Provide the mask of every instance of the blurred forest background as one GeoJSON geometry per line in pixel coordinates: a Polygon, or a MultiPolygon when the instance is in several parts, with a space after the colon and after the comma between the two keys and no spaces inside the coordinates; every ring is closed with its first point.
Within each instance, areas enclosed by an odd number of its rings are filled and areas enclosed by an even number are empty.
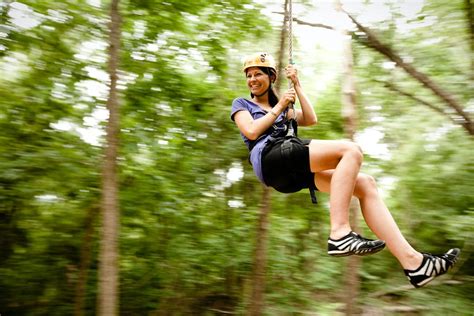
{"type": "MultiPolygon", "coordinates": [[[[348,258],[330,258],[326,253],[329,226],[327,196],[318,193],[319,205],[312,205],[307,190],[289,195],[265,191],[252,172],[245,147],[229,115],[232,99],[248,95],[240,61],[248,52],[267,51],[278,57],[285,1],[217,0],[120,1],[115,12],[107,0],[3,0],[0,4],[0,315],[257,315],[333,315],[344,314],[385,315],[474,315],[474,161],[473,157],[474,65],[474,5],[472,0],[346,1],[344,8],[352,17],[334,10],[332,1],[297,1],[294,5],[294,52],[303,85],[314,105],[320,124],[299,131],[303,138],[338,139],[345,137],[345,114],[341,112],[343,47],[339,29],[346,27],[352,39],[353,75],[357,90],[357,128],[354,137],[366,152],[363,170],[376,178],[389,207],[407,239],[420,251],[440,253],[454,246],[462,248],[462,257],[453,271],[422,289],[413,289],[388,250],[361,260],[355,269],[348,258]],[[107,162],[117,162],[118,184],[118,205],[109,211],[102,199],[107,186],[107,162]],[[109,115],[108,105],[120,113],[117,159],[106,159],[105,150],[115,144],[113,136],[105,138],[109,115]],[[258,261],[256,247],[262,228],[261,213],[269,210],[263,261],[258,261]],[[106,250],[118,258],[115,271],[100,266],[106,250]],[[115,26],[121,45],[111,48],[110,25],[115,26]],[[116,226],[102,219],[105,211],[119,219],[116,226]],[[261,284],[260,306],[255,310],[256,284],[261,284]],[[118,277],[118,282],[107,289],[106,282],[118,277]],[[118,67],[110,62],[115,50],[118,67]],[[255,271],[256,262],[263,263],[263,270],[255,271]],[[112,305],[108,312],[98,306],[112,305]],[[110,24],[113,15],[119,23],[110,24]],[[114,235],[119,239],[114,250],[114,235]]],[[[360,232],[374,238],[359,216],[360,232]]]]}

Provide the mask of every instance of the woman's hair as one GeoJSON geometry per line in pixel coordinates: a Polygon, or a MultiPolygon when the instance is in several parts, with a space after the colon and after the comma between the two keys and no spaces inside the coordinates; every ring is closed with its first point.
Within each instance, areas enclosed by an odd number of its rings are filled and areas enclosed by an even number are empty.
{"type": "Polygon", "coordinates": [[[268,90],[269,96],[269,103],[273,108],[279,101],[279,99],[275,91],[273,85],[269,91],[268,90]]]}
{"type": "MultiPolygon", "coordinates": [[[[271,68],[267,67],[257,67],[269,76],[270,81],[270,85],[268,91],[268,96],[269,104],[273,107],[279,102],[279,98],[274,88],[273,84],[276,80],[277,78],[277,74],[275,70],[271,68]]],[[[251,97],[253,98],[254,96],[251,92],[251,97]]]]}

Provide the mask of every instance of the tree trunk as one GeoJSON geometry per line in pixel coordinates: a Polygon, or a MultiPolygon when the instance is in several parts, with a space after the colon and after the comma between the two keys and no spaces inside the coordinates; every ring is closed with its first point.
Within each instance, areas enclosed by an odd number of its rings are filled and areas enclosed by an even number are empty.
{"type": "Polygon", "coordinates": [[[261,315],[264,309],[265,274],[266,272],[267,246],[268,233],[269,219],[268,219],[271,208],[270,202],[271,192],[269,187],[264,187],[262,198],[262,202],[258,224],[256,240],[256,246],[254,254],[253,273],[252,289],[250,303],[247,313],[250,316],[257,316],[261,315]]]}
{"type": "MultiPolygon", "coordinates": [[[[358,256],[349,256],[346,267],[346,277],[344,289],[345,301],[345,311],[346,315],[353,315],[357,314],[357,300],[359,293],[360,287],[359,268],[360,270],[361,258],[358,256]]],[[[357,201],[353,198],[350,203],[351,221],[351,226],[353,230],[357,232],[359,229],[358,220],[359,216],[358,215],[359,209],[357,201]]]]}
{"type": "MultiPolygon", "coordinates": [[[[235,262],[229,261],[225,268],[225,292],[228,298],[234,297],[234,290],[236,282],[235,262]]],[[[229,232],[231,232],[234,225],[233,220],[234,211],[230,208],[225,211],[224,217],[224,222],[223,224],[227,232],[229,232]]],[[[229,233],[227,233],[225,236],[227,252],[228,255],[232,255],[236,250],[236,245],[233,236],[229,233]]]]}
{"type": "Polygon", "coordinates": [[[356,131],[357,123],[356,89],[353,71],[353,58],[351,38],[350,34],[346,30],[342,29],[341,32],[343,42],[342,61],[342,116],[344,120],[344,132],[347,139],[353,140],[356,131]]]}
{"type": "Polygon", "coordinates": [[[105,155],[102,174],[102,232],[99,257],[100,259],[98,281],[99,281],[98,298],[98,314],[104,316],[118,315],[118,244],[119,222],[118,187],[117,164],[117,159],[119,128],[119,106],[116,86],[118,78],[117,74],[119,59],[120,29],[121,19],[118,6],[119,0],[112,0],[110,13],[111,17],[110,30],[109,64],[108,68],[110,79],[109,97],[107,103],[107,107],[109,112],[109,116],[106,133],[105,155]]]}
{"type": "MultiPolygon", "coordinates": [[[[346,139],[353,141],[357,126],[357,113],[355,80],[353,70],[352,38],[349,32],[345,29],[339,29],[343,42],[342,71],[342,116],[344,120],[344,130],[346,139]]],[[[360,285],[359,275],[360,257],[356,256],[352,256],[348,258],[346,269],[346,284],[344,288],[346,315],[354,315],[357,309],[356,301],[358,296],[360,285]]],[[[350,204],[351,226],[354,231],[358,231],[358,204],[353,197],[350,204]]],[[[335,1],[336,10],[342,14],[342,10],[340,0],[335,1]]]]}
{"type": "Polygon", "coordinates": [[[467,19],[468,27],[469,40],[470,46],[469,44],[470,48],[469,54],[470,52],[471,69],[470,73],[471,87],[471,91],[473,91],[474,89],[474,1],[472,0],[465,0],[465,10],[467,19]]]}
{"type": "Polygon", "coordinates": [[[88,272],[92,255],[91,256],[92,251],[91,247],[93,234],[94,234],[94,225],[97,215],[98,211],[96,206],[94,206],[89,209],[87,216],[85,220],[84,229],[85,230],[81,247],[80,254],[80,259],[79,274],[77,283],[76,288],[74,310],[74,315],[79,316],[84,315],[84,303],[86,295],[86,291],[88,272]]]}
{"type": "Polygon", "coordinates": [[[277,65],[277,69],[279,74],[277,80],[275,84],[275,88],[279,95],[281,91],[281,86],[282,80],[281,71],[284,67],[284,59],[285,55],[284,53],[286,45],[287,34],[287,30],[286,27],[289,17],[286,13],[287,12],[288,2],[290,0],[285,0],[284,7],[285,14],[283,23],[280,35],[280,41],[278,58],[277,65]]]}
{"type": "MultiPolygon", "coordinates": [[[[269,215],[271,208],[270,202],[271,196],[271,189],[267,187],[264,187],[261,206],[256,239],[256,246],[253,265],[253,273],[252,288],[249,308],[246,315],[253,316],[261,315],[264,309],[265,273],[266,275],[267,242],[268,236],[269,215]]],[[[286,14],[285,15],[280,35],[280,49],[278,53],[278,58],[277,71],[279,75],[276,84],[277,93],[280,94],[281,80],[281,75],[283,67],[284,51],[287,33],[286,29],[287,19],[288,18],[286,14]]],[[[285,12],[287,12],[288,0],[285,0],[284,7],[285,12]]]]}

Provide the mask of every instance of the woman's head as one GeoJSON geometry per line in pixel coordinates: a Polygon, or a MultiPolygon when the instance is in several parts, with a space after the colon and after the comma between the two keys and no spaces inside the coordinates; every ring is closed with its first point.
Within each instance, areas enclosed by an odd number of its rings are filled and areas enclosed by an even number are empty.
{"type": "Polygon", "coordinates": [[[258,97],[263,96],[268,93],[269,102],[272,107],[278,102],[278,97],[273,89],[272,84],[276,81],[277,77],[276,66],[275,61],[271,55],[266,53],[258,53],[245,57],[243,71],[245,72],[247,79],[247,84],[251,94],[251,97],[257,96],[258,97]]]}
{"type": "Polygon", "coordinates": [[[264,67],[272,69],[274,69],[273,70],[276,76],[276,64],[274,59],[270,54],[266,53],[256,53],[246,57],[244,60],[244,65],[243,70],[245,73],[247,69],[251,67],[264,67]]]}

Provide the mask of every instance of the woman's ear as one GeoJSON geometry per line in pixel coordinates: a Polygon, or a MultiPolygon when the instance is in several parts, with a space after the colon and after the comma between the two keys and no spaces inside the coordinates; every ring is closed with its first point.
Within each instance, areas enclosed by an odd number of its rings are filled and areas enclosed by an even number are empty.
{"type": "Polygon", "coordinates": [[[269,77],[272,83],[275,83],[277,79],[277,74],[275,70],[274,69],[270,69],[269,72],[269,77]]]}
{"type": "Polygon", "coordinates": [[[270,78],[272,82],[272,83],[276,83],[275,82],[277,78],[276,75],[272,73],[270,77],[270,78]]]}

